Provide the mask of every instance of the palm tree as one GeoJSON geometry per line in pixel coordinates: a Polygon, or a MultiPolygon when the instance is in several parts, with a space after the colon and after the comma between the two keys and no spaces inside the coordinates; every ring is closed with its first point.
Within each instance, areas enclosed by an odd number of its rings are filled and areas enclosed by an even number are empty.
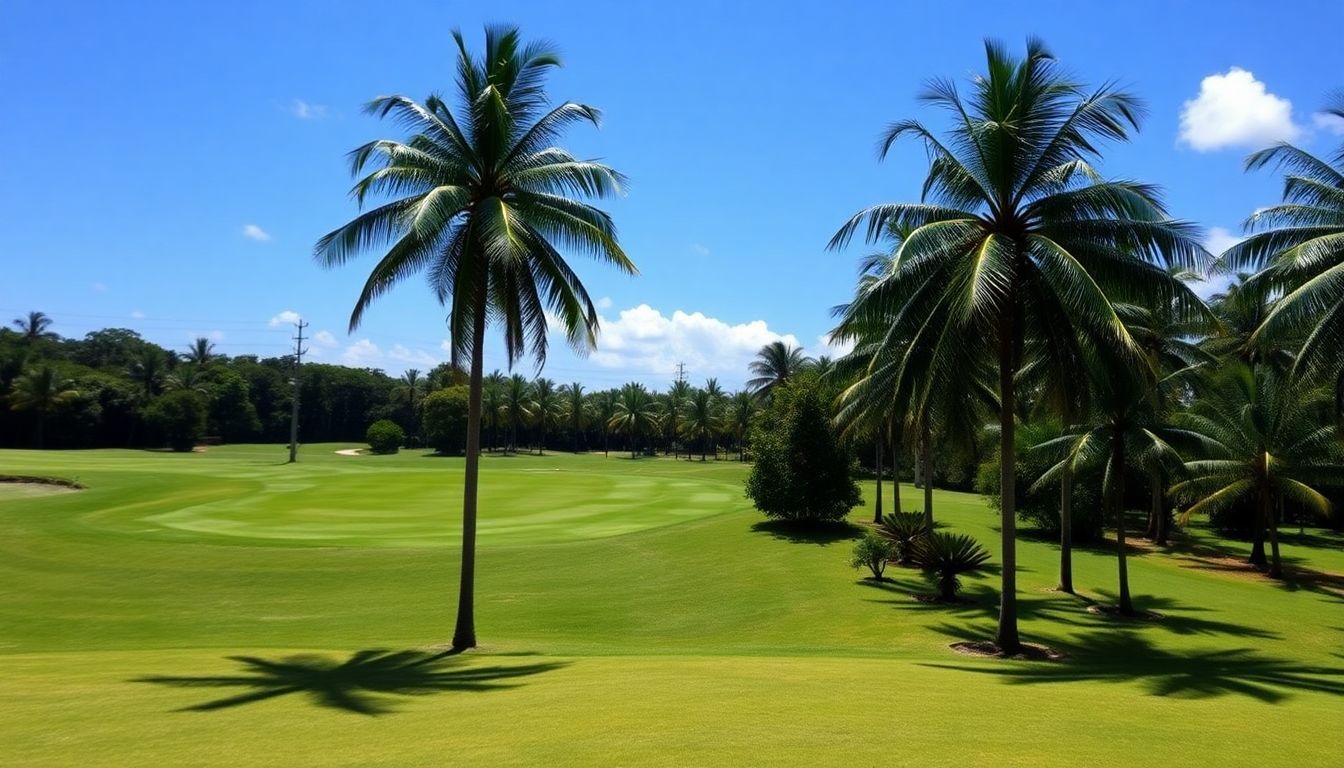
{"type": "Polygon", "coordinates": [[[525,378],[518,374],[512,374],[505,382],[503,392],[503,405],[502,412],[506,418],[510,431],[506,452],[518,450],[518,428],[525,425],[533,415],[534,403],[531,396],[531,387],[525,378]]]}
{"type": "Polygon", "coordinates": [[[614,431],[628,435],[630,441],[631,459],[636,458],[638,453],[639,437],[653,433],[657,429],[661,421],[656,402],[647,389],[640,383],[629,383],[620,390],[613,414],[608,423],[614,431]]]}
{"type": "Polygon", "coordinates": [[[539,429],[538,454],[544,455],[546,434],[548,426],[557,422],[563,415],[563,401],[552,380],[540,377],[532,383],[532,415],[539,429]]]}
{"type": "Polygon", "coordinates": [[[44,340],[54,340],[59,338],[58,334],[50,330],[53,323],[52,319],[44,313],[39,311],[31,311],[24,317],[13,319],[12,324],[20,333],[24,342],[31,345],[44,340]]]}
{"type": "Polygon", "coordinates": [[[617,413],[620,396],[618,390],[608,389],[594,393],[592,397],[592,408],[595,419],[601,425],[603,440],[603,448],[604,456],[609,456],[609,436],[612,422],[617,413]]]}
{"type": "Polygon", "coordinates": [[[698,441],[700,445],[702,462],[706,460],[708,445],[712,442],[718,428],[719,420],[717,403],[706,389],[697,389],[692,392],[687,402],[686,414],[682,430],[689,439],[698,441]]]}
{"type": "Polygon", "coordinates": [[[1215,332],[1202,341],[1201,347],[1213,357],[1236,360],[1251,366],[1268,365],[1280,371],[1289,371],[1295,361],[1291,350],[1300,346],[1302,338],[1278,338],[1272,343],[1267,339],[1260,339],[1252,345],[1253,337],[1273,308],[1271,298],[1262,291],[1247,289],[1246,284],[1251,276],[1240,272],[1236,279],[1221,292],[1209,297],[1210,308],[1219,322],[1215,332]]]}
{"type": "MultiPolygon", "coordinates": [[[[1252,348],[1305,333],[1294,368],[1296,372],[1335,377],[1337,389],[1342,385],[1340,348],[1344,343],[1344,147],[1334,155],[1333,164],[1285,142],[1251,154],[1245,164],[1248,171],[1271,166],[1286,172],[1282,203],[1257,211],[1244,223],[1251,236],[1226,251],[1219,259],[1223,268],[1234,270],[1253,268],[1262,270],[1244,283],[1243,290],[1262,295],[1283,294],[1248,342],[1252,348]]],[[[1344,120],[1344,95],[1324,112],[1344,120]]]]}
{"type": "Polygon", "coordinates": [[[691,386],[684,379],[677,379],[670,386],[663,405],[663,426],[668,432],[668,440],[674,451],[674,458],[679,458],[680,445],[678,439],[681,432],[681,417],[684,406],[691,393],[691,386]]]}
{"type": "Polygon", "coordinates": [[[755,414],[757,401],[753,393],[748,390],[743,390],[734,393],[730,396],[727,412],[727,421],[739,452],[739,461],[745,462],[745,444],[751,421],[755,414]]]}
{"type": "Polygon", "coordinates": [[[408,414],[408,420],[412,427],[410,431],[414,434],[417,423],[417,399],[428,387],[429,382],[418,369],[407,369],[394,386],[391,393],[394,400],[402,400],[406,403],[408,414]]]}
{"type": "Polygon", "coordinates": [[[716,377],[708,377],[706,381],[704,388],[714,402],[721,402],[725,398],[725,393],[718,381],[716,377]]]}
{"type": "Polygon", "coordinates": [[[193,366],[177,366],[172,373],[167,374],[164,380],[167,389],[174,390],[190,390],[203,395],[208,394],[209,390],[203,369],[193,366]]]}
{"type": "Polygon", "coordinates": [[[946,142],[917,120],[896,121],[883,135],[879,151],[884,155],[899,138],[914,137],[922,142],[931,159],[922,203],[877,205],[853,216],[832,238],[831,248],[842,248],[862,229],[871,243],[894,227],[907,228],[892,274],[882,279],[878,290],[897,319],[888,336],[896,343],[909,343],[903,355],[906,370],[947,370],[929,361],[978,358],[997,362],[1001,478],[1002,594],[996,643],[1003,652],[1017,652],[1015,463],[1016,376],[1025,357],[1036,356],[1062,375],[1077,367],[1082,340],[1089,339],[1109,347],[1128,365],[1144,359],[1116,314],[1110,300],[1178,300],[1183,306],[1198,304],[1197,297],[1165,271],[1165,265],[1198,266],[1206,255],[1191,225],[1168,220],[1153,186],[1127,181],[1104,181],[1088,161],[1100,156],[1099,140],[1125,140],[1138,125],[1142,107],[1134,97],[1106,85],[1090,92],[1064,76],[1041,41],[1030,40],[1025,58],[1015,58],[996,42],[986,42],[987,73],[973,79],[968,99],[949,80],[935,80],[927,86],[922,100],[951,112],[952,122],[946,142]]]}
{"type": "Polygon", "coordinates": [[[183,356],[183,361],[198,368],[206,367],[218,357],[214,352],[215,344],[206,337],[197,337],[183,356]]]}
{"type": "Polygon", "coordinates": [[[804,355],[801,348],[788,345],[782,341],[774,341],[758,350],[756,359],[750,363],[749,368],[754,377],[746,382],[747,387],[764,399],[768,400],[774,388],[801,372],[812,360],[804,355]]]}
{"type": "Polygon", "coordinates": [[[1221,370],[1208,391],[1188,411],[1177,417],[1182,425],[1203,437],[1206,456],[1184,464],[1190,478],[1170,488],[1173,495],[1191,504],[1183,511],[1183,518],[1240,504],[1254,509],[1257,531],[1268,531],[1271,547],[1270,576],[1281,579],[1282,571],[1277,530],[1279,523],[1277,508],[1287,499],[1322,514],[1329,514],[1332,505],[1315,487],[1344,483],[1344,448],[1337,426],[1322,423],[1320,415],[1329,399],[1326,388],[1315,388],[1265,367],[1254,369],[1238,364],[1221,370]]]}
{"type": "Polygon", "coordinates": [[[12,382],[9,397],[10,408],[14,411],[25,411],[33,413],[36,419],[36,445],[38,449],[44,448],[44,433],[45,421],[54,410],[80,397],[70,380],[61,378],[54,368],[48,364],[20,375],[12,382]]]}
{"type": "Polygon", "coordinates": [[[147,400],[162,392],[164,382],[170,368],[171,354],[154,345],[146,345],[139,352],[136,358],[131,364],[128,371],[130,378],[140,386],[142,397],[147,400]]]}
{"type": "Polygon", "coordinates": [[[484,377],[482,399],[482,418],[483,424],[491,428],[491,450],[497,450],[499,445],[499,426],[503,418],[505,401],[504,396],[507,380],[503,373],[497,370],[484,377]]]}
{"type": "Polygon", "coordinates": [[[574,453],[578,453],[580,439],[589,421],[590,412],[583,385],[577,382],[560,388],[560,394],[563,405],[564,418],[568,421],[572,434],[572,449],[574,453]]]}
{"type": "Polygon", "coordinates": [[[631,275],[637,271],[619,245],[611,217],[580,199],[617,195],[623,177],[602,163],[580,160],[554,144],[569,125],[579,122],[599,123],[597,109],[568,101],[550,109],[544,87],[545,75],[561,61],[546,44],[524,45],[516,28],[487,27],[483,57],[469,52],[461,34],[456,30],[458,114],[436,94],[421,103],[401,95],[375,98],[365,110],[380,117],[394,116],[411,135],[406,141],[375,140],[351,152],[351,169],[357,176],[372,167],[356,184],[352,193],[361,205],[373,194],[395,198],[363,213],[317,242],[314,255],[326,266],[341,265],[362,251],[386,249],[357,299],[349,324],[354,329],[373,300],[412,273],[426,272],[437,298],[450,307],[448,322],[453,359],[470,354],[468,430],[464,489],[462,574],[453,647],[474,647],[474,577],[484,340],[488,319],[501,325],[508,360],[517,361],[530,352],[540,362],[547,352],[548,316],[557,319],[572,346],[583,351],[595,345],[598,312],[578,276],[555,245],[593,256],[631,275]]]}

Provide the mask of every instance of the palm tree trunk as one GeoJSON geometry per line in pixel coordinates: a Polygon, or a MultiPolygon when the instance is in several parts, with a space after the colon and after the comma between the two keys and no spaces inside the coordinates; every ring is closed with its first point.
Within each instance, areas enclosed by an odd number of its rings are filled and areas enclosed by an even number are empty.
{"type": "Polygon", "coordinates": [[[891,475],[892,495],[892,505],[895,512],[900,512],[902,508],[900,492],[900,478],[901,470],[900,465],[901,449],[900,436],[899,432],[891,433],[889,424],[889,435],[892,441],[891,454],[892,471],[891,475]]]}
{"type": "Polygon", "coordinates": [[[883,440],[879,433],[876,443],[875,455],[876,477],[876,493],[874,523],[880,525],[883,515],[883,440]]]}
{"type": "Polygon", "coordinates": [[[460,650],[477,646],[474,622],[474,586],[475,548],[480,451],[481,409],[483,382],[483,349],[486,320],[486,285],[483,278],[477,291],[473,322],[473,337],[469,389],[468,431],[466,441],[460,590],[456,625],[452,642],[453,649],[460,650]]]}
{"type": "Polygon", "coordinates": [[[1113,439],[1112,468],[1113,466],[1112,510],[1115,517],[1119,584],[1119,612],[1124,615],[1130,615],[1134,613],[1129,586],[1127,566],[1124,497],[1124,478],[1125,454],[1123,436],[1118,433],[1113,439]]]}
{"type": "Polygon", "coordinates": [[[1074,592],[1072,576],[1072,496],[1073,474],[1071,466],[1066,466],[1061,477],[1060,523],[1061,531],[1060,569],[1058,590],[1070,594],[1074,592]]]}
{"type": "Polygon", "coordinates": [[[1168,542],[1168,511],[1165,504],[1165,497],[1161,474],[1155,472],[1153,476],[1153,513],[1156,518],[1156,534],[1153,542],[1158,546],[1166,546],[1168,542]]]}
{"type": "Polygon", "coordinates": [[[1000,611],[995,642],[1001,653],[1014,654],[1022,650],[1018,631],[1016,602],[1016,560],[1015,541],[1016,537],[1015,482],[1015,376],[1013,317],[1016,308],[1013,302],[1008,302],[999,330],[1000,456],[1002,570],[1000,611]]]}
{"type": "Polygon", "coordinates": [[[1262,494],[1263,498],[1262,505],[1264,518],[1268,528],[1271,551],[1270,569],[1269,574],[1272,578],[1282,578],[1283,574],[1278,537],[1278,528],[1279,522],[1276,515],[1271,495],[1267,489],[1262,494]]]}

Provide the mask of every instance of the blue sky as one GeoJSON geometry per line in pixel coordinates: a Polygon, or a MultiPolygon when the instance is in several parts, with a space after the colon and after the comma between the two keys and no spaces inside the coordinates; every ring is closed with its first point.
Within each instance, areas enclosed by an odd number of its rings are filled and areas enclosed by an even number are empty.
{"type": "MultiPolygon", "coordinates": [[[[916,198],[925,158],[913,144],[877,163],[874,137],[890,119],[940,118],[914,101],[922,82],[933,75],[964,79],[983,65],[983,37],[1000,38],[1020,50],[1027,35],[1042,36],[1070,72],[1089,84],[1115,79],[1145,99],[1150,112],[1138,140],[1109,150],[1103,172],[1162,185],[1173,214],[1208,227],[1211,246],[1226,245],[1246,215],[1278,197],[1272,174],[1245,175],[1239,163],[1250,149],[1284,137],[1321,151],[1340,141],[1339,126],[1319,122],[1313,114],[1343,83],[1337,49],[1343,3],[1034,3],[553,3],[60,3],[7,0],[0,13],[0,201],[1,317],[39,308],[53,316],[63,336],[107,326],[131,327],[159,343],[180,348],[195,334],[213,335],[226,353],[282,354],[290,334],[282,313],[297,312],[312,324],[314,359],[402,370],[442,361],[443,312],[415,280],[379,301],[355,335],[345,334],[348,313],[372,257],[337,271],[322,271],[310,258],[313,241],[355,213],[343,154],[369,139],[396,135],[395,126],[362,115],[360,105],[380,93],[426,94],[452,87],[452,27],[478,42],[483,23],[505,21],[559,44],[567,63],[551,80],[552,96],[597,105],[606,114],[602,130],[575,129],[565,142],[576,154],[603,158],[634,180],[626,196],[607,205],[642,275],[631,279],[589,263],[579,267],[606,320],[600,353],[582,360],[557,343],[544,373],[603,387],[636,378],[661,387],[682,359],[695,382],[712,375],[735,387],[754,348],[782,335],[820,353],[831,306],[847,298],[860,250],[826,253],[826,240],[852,212],[871,203],[916,198]]],[[[498,337],[490,336],[487,363],[502,366],[498,337]]]]}

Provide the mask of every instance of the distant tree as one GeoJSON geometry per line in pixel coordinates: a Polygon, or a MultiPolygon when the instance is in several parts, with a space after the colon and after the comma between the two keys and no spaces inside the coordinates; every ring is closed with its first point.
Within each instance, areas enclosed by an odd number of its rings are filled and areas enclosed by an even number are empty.
{"type": "Polygon", "coordinates": [[[446,455],[461,453],[465,447],[469,399],[468,387],[459,385],[445,388],[426,396],[421,407],[421,434],[426,443],[438,453],[446,455]]]}
{"type": "Polygon", "coordinates": [[[190,452],[204,433],[208,411],[204,396],[192,389],[178,389],[154,398],[143,408],[143,417],[157,437],[175,452],[190,452]]]}
{"type": "MultiPolygon", "coordinates": [[[[694,390],[687,401],[682,432],[690,439],[699,443],[702,462],[706,459],[708,447],[713,441],[719,427],[719,417],[717,403],[707,390],[694,390]]],[[[688,444],[688,459],[690,449],[688,444]]]]}
{"type": "Polygon", "coordinates": [[[44,447],[44,432],[47,419],[59,408],[75,401],[80,396],[69,380],[62,378],[52,366],[44,365],[39,368],[20,375],[12,382],[8,400],[11,410],[34,413],[36,422],[35,445],[40,449],[44,447]]]}
{"type": "Polygon", "coordinates": [[[233,370],[227,370],[218,374],[210,390],[209,407],[209,422],[225,442],[241,442],[255,437],[261,431],[261,424],[251,397],[249,385],[245,378],[233,370]]]}
{"type": "Polygon", "coordinates": [[[632,459],[637,456],[640,438],[653,434],[660,424],[660,415],[657,405],[649,391],[640,383],[629,383],[620,390],[609,425],[612,430],[628,436],[632,459]]]}
{"type": "Polygon", "coordinates": [[[575,382],[560,388],[560,394],[563,405],[563,416],[571,431],[572,451],[578,454],[580,440],[591,416],[588,402],[582,384],[575,382]]]}
{"type": "Polygon", "coordinates": [[[755,377],[747,381],[747,387],[763,398],[769,399],[774,388],[786,382],[806,367],[812,360],[804,355],[801,348],[790,346],[781,340],[763,346],[748,368],[755,377]]]}
{"type": "Polygon", "coordinates": [[[820,395],[818,382],[812,379],[774,388],[772,404],[753,437],[754,462],[746,483],[746,492],[757,508],[772,518],[796,521],[830,521],[843,519],[853,507],[863,503],[854,475],[854,459],[840,441],[820,395]]]}
{"type": "Polygon", "coordinates": [[[612,428],[612,422],[616,416],[619,397],[618,390],[609,389],[594,393],[591,397],[592,410],[595,418],[602,431],[604,456],[609,455],[609,435],[612,428]]]}
{"type": "Polygon", "coordinates": [[[428,390],[429,382],[418,369],[407,369],[399,379],[392,392],[394,398],[405,404],[406,412],[405,423],[409,425],[413,433],[419,422],[419,414],[420,398],[428,390]]]}
{"type": "Polygon", "coordinates": [[[31,345],[40,341],[60,339],[57,333],[49,330],[53,323],[52,319],[44,313],[39,311],[31,311],[25,317],[17,318],[11,323],[19,331],[25,343],[31,345]]]}
{"type": "MultiPolygon", "coordinates": [[[[682,427],[683,415],[691,390],[690,384],[681,378],[672,383],[667,394],[662,400],[662,425],[666,431],[667,445],[672,447],[675,457],[679,457],[680,447],[679,439],[682,433],[682,427]]],[[[665,447],[664,454],[667,452],[665,447]]]]}
{"type": "Polygon", "coordinates": [[[503,392],[503,411],[510,429],[508,449],[514,451],[518,450],[518,428],[525,425],[532,417],[534,405],[531,394],[531,385],[520,375],[514,374],[505,381],[503,392]]]}
{"type": "Polygon", "coordinates": [[[366,440],[373,454],[392,454],[398,452],[405,439],[405,432],[401,426],[390,419],[383,419],[373,422],[368,428],[366,434],[366,440]]]}
{"type": "Polygon", "coordinates": [[[161,393],[170,367],[169,362],[170,354],[155,345],[146,345],[138,352],[137,356],[131,363],[128,370],[131,379],[139,385],[143,398],[150,399],[161,393]]]}
{"type": "Polygon", "coordinates": [[[183,361],[196,368],[204,368],[214,361],[217,357],[214,351],[215,345],[208,337],[196,337],[193,343],[183,356],[183,361]]]}
{"type": "Polygon", "coordinates": [[[532,419],[539,429],[538,448],[538,455],[544,455],[547,427],[556,423],[563,416],[563,402],[554,382],[548,378],[540,377],[532,383],[532,419]]]}
{"type": "Polygon", "coordinates": [[[727,420],[739,453],[739,461],[745,461],[745,448],[747,436],[752,420],[756,413],[756,399],[750,391],[744,390],[735,393],[731,396],[728,408],[727,420]]]}
{"type": "Polygon", "coordinates": [[[496,370],[484,377],[483,384],[481,414],[483,427],[489,427],[491,431],[491,450],[497,450],[499,446],[499,427],[505,420],[505,391],[508,380],[500,371],[496,370]]]}

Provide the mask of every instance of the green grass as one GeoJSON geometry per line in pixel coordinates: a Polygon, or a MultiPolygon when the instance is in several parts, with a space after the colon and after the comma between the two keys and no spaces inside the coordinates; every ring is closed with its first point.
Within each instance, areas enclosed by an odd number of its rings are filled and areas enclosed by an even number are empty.
{"type": "MultiPolygon", "coordinates": [[[[846,565],[850,541],[834,536],[800,540],[762,526],[740,491],[745,468],[733,462],[680,462],[595,456],[489,457],[484,461],[477,612],[482,649],[458,657],[435,657],[431,649],[451,635],[456,588],[461,462],[409,453],[386,457],[333,455],[337,446],[306,446],[300,465],[286,466],[280,446],[241,446],[188,455],[117,451],[54,453],[0,451],[0,474],[60,475],[89,486],[78,493],[0,498],[0,765],[561,765],[1080,765],[1335,765],[1344,748],[1338,717],[1344,706],[1344,596],[1340,540],[1315,530],[1302,547],[1287,532],[1284,553],[1314,578],[1283,587],[1227,567],[1208,548],[1227,545],[1200,531],[1183,553],[1131,558],[1137,604],[1166,614],[1162,621],[1121,621],[1088,614],[1081,599],[1053,593],[1057,548],[1031,540],[1020,543],[1022,633],[1072,654],[1057,665],[975,660],[948,651],[948,642],[993,635],[995,574],[966,580],[970,604],[931,606],[909,596],[929,587],[910,570],[888,569],[895,581],[874,587],[846,565]]],[[[938,492],[937,517],[998,551],[994,516],[977,496],[938,492]]],[[[1105,601],[1115,591],[1114,557],[1106,550],[1078,552],[1075,583],[1086,596],[1105,601]]],[[[916,491],[906,486],[905,507],[917,508],[916,491]]]]}

